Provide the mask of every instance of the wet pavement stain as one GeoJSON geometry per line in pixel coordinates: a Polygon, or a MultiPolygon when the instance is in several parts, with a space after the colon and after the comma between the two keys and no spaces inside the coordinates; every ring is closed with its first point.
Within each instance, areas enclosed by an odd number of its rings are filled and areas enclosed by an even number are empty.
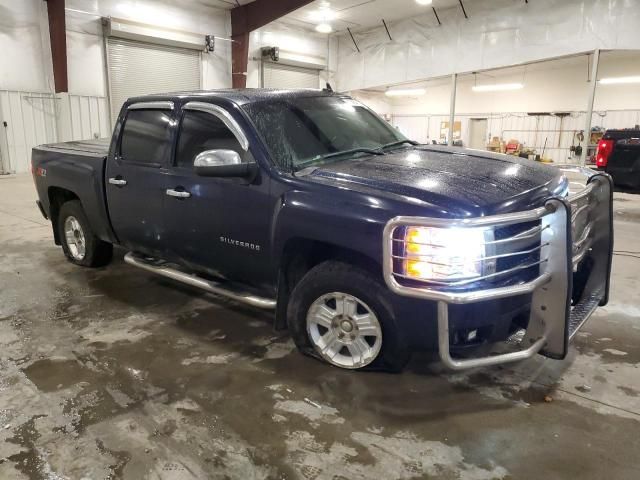
{"type": "Polygon", "coordinates": [[[40,436],[35,426],[35,422],[40,418],[45,417],[45,414],[34,416],[21,425],[14,429],[14,436],[6,440],[19,446],[23,449],[20,453],[9,456],[7,460],[13,462],[18,470],[23,473],[31,480],[40,480],[45,478],[44,466],[44,462],[41,455],[38,451],[37,441],[40,436]]]}
{"type": "Polygon", "coordinates": [[[87,380],[91,378],[92,373],[75,360],[55,359],[44,359],[34,362],[23,370],[26,376],[43,392],[48,392],[65,388],[87,380]]]}
{"type": "Polygon", "coordinates": [[[124,478],[124,469],[129,461],[131,460],[131,456],[128,452],[112,450],[105,447],[104,443],[101,439],[96,439],[96,444],[98,451],[102,454],[108,454],[116,459],[116,463],[109,466],[110,471],[109,475],[104,480],[116,480],[124,478]]]}

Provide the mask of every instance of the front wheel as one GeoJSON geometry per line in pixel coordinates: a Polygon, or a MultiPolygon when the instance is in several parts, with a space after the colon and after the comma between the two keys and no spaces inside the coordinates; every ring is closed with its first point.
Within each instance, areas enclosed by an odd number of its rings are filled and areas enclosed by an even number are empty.
{"type": "Polygon", "coordinates": [[[81,204],[78,200],[73,200],[65,203],[61,206],[57,222],[58,234],[66,257],[73,263],[78,265],[90,267],[98,267],[106,265],[111,261],[113,248],[112,244],[102,241],[93,233],[81,204]]]}
{"type": "Polygon", "coordinates": [[[341,262],[329,261],[316,266],[308,272],[293,290],[288,310],[288,322],[296,345],[304,353],[320,359],[334,366],[346,369],[370,369],[392,371],[400,371],[409,359],[409,353],[397,330],[388,298],[388,290],[373,278],[371,274],[358,267],[341,262]]]}

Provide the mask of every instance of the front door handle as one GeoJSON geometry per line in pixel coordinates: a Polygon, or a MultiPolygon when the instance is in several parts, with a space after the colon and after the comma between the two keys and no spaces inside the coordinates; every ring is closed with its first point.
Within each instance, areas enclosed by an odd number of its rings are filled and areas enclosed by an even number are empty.
{"type": "Polygon", "coordinates": [[[109,178],[108,181],[109,183],[118,186],[123,186],[127,185],[127,181],[121,178],[113,177],[111,178],[109,178]]]}
{"type": "Polygon", "coordinates": [[[166,195],[177,198],[189,198],[191,195],[191,193],[186,191],[182,191],[171,189],[167,189],[166,191],[166,195]]]}

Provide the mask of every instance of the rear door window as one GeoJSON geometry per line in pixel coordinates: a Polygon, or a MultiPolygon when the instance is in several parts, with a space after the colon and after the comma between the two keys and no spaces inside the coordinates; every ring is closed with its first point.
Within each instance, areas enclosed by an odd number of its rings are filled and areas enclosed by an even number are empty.
{"type": "Polygon", "coordinates": [[[168,110],[150,110],[131,110],[127,113],[120,144],[120,156],[122,161],[153,166],[165,165],[170,157],[172,144],[171,135],[172,112],[168,110]]]}

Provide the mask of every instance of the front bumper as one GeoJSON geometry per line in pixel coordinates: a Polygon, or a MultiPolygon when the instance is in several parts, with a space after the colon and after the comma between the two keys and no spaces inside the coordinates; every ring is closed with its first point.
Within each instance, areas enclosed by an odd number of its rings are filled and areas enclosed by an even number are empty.
{"type": "MultiPolygon", "coordinates": [[[[383,234],[384,278],[389,288],[398,295],[437,301],[438,342],[440,358],[445,365],[455,370],[506,363],[530,358],[537,353],[560,360],[566,356],[569,343],[599,305],[606,305],[608,297],[613,241],[612,206],[612,180],[608,175],[580,167],[560,167],[568,178],[571,189],[576,190],[566,197],[549,198],[543,207],[527,211],[462,220],[416,217],[395,217],[387,223],[383,234]],[[527,230],[492,243],[516,245],[525,238],[534,238],[537,252],[533,260],[488,274],[477,284],[466,289],[456,288],[438,283],[408,281],[397,269],[397,258],[403,258],[398,251],[398,229],[408,226],[445,227],[489,227],[500,228],[527,224],[527,230]],[[451,304],[469,304],[522,295],[531,295],[530,313],[526,328],[521,336],[517,350],[484,357],[460,358],[452,356],[449,311],[451,304]],[[521,279],[520,273],[535,271],[533,278],[521,279]]],[[[526,254],[524,250],[493,256],[510,258],[526,254]]]]}

